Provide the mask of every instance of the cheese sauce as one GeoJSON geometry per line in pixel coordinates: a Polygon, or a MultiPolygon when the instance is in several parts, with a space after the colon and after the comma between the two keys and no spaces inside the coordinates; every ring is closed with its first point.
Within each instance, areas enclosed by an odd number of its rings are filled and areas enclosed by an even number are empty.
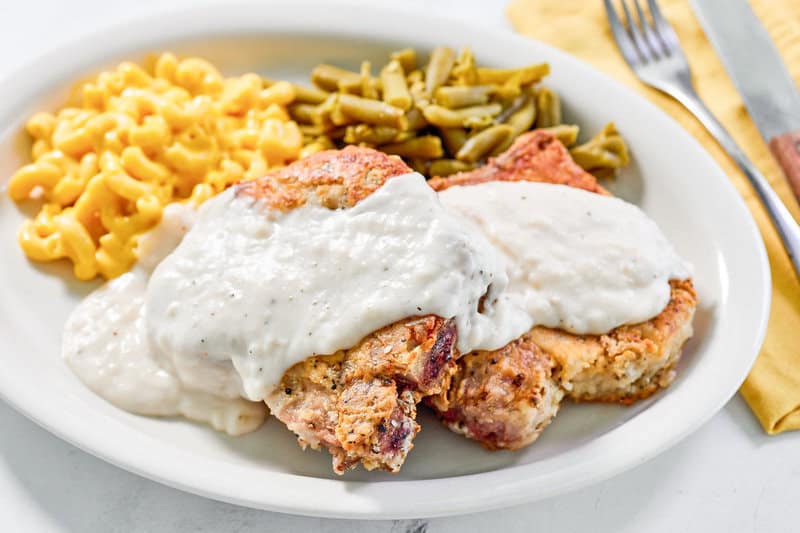
{"type": "MultiPolygon", "coordinates": [[[[287,213],[271,209],[257,199],[229,190],[203,204],[191,230],[162,262],[163,250],[144,255],[137,270],[100,288],[76,309],[65,328],[64,354],[74,371],[95,391],[121,407],[138,413],[179,414],[234,427],[230,413],[258,425],[263,417],[263,404],[250,403],[268,395],[288,368],[313,354],[328,354],[351,347],[369,333],[405,317],[430,314],[456,319],[459,351],[499,348],[538,324],[582,334],[604,333],[620,325],[644,321],[660,313],[670,298],[669,280],[688,277],[688,270],[654,222],[638,208],[624,201],[558,185],[523,182],[495,182],[449,189],[437,195],[418,173],[396,177],[351,209],[332,210],[310,203],[287,213]],[[198,394],[211,401],[206,406],[190,397],[198,394]]],[[[172,237],[155,239],[175,246],[180,232],[163,230],[172,237]]]]}

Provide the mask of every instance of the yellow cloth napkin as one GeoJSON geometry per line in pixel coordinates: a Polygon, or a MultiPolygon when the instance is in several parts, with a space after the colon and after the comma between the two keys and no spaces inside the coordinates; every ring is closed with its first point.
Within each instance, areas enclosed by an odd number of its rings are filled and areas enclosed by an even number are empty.
{"type": "MultiPolygon", "coordinates": [[[[514,28],[521,33],[564,50],[590,63],[643,94],[672,116],[710,151],[745,199],[761,231],[769,256],[773,280],[772,306],[766,339],[756,362],[740,391],[768,433],[772,434],[800,428],[800,286],[777,234],[747,180],[695,118],[677,102],[639,82],[620,56],[610,32],[602,0],[512,0],[506,12],[514,28]]],[[[699,95],[767,178],[792,212],[796,220],[800,220],[800,211],[787,183],[749,116],[739,96],[686,0],[659,0],[662,11],[677,32],[690,64],[699,95]]],[[[800,7],[795,0],[750,0],[754,10],[771,35],[796,83],[800,80],[800,7]]]]}

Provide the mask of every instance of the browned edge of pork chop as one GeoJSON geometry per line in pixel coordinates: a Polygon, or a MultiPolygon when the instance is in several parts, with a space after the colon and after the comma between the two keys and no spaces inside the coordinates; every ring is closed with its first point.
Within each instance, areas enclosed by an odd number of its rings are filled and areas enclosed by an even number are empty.
{"type": "MultiPolygon", "coordinates": [[[[639,324],[619,327],[604,335],[575,335],[559,330],[537,327],[499,350],[472,352],[461,357],[449,388],[441,394],[427,399],[447,427],[477,441],[488,449],[517,449],[533,442],[556,415],[563,395],[577,401],[611,402],[629,404],[648,397],[672,383],[683,346],[692,333],[692,323],[697,301],[691,280],[671,281],[671,298],[665,309],[653,319],[639,324]]],[[[444,178],[433,178],[429,182],[434,189],[441,190],[458,185],[470,185],[492,181],[532,181],[566,185],[605,195],[610,194],[572,160],[566,148],[549,132],[538,130],[521,135],[507,151],[478,169],[444,178]]]]}
{"type": "MultiPolygon", "coordinates": [[[[420,428],[416,422],[416,404],[424,396],[441,392],[454,369],[456,330],[454,322],[434,316],[420,316],[399,321],[370,334],[350,349],[326,356],[312,356],[289,369],[276,389],[265,399],[272,413],[297,435],[300,446],[324,447],[332,454],[334,472],[341,473],[361,462],[368,469],[380,468],[393,472],[398,472],[420,428]]],[[[333,209],[348,208],[370,195],[392,177],[408,173],[410,169],[398,158],[368,148],[348,147],[340,151],[321,152],[270,173],[262,178],[236,185],[236,194],[246,194],[260,199],[273,208],[289,210],[311,202],[333,209]]]]}

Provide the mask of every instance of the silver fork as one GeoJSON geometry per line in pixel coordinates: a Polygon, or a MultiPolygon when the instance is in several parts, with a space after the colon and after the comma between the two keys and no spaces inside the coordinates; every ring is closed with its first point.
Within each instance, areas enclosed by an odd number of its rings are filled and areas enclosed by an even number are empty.
{"type": "Polygon", "coordinates": [[[648,21],[638,0],[631,1],[637,14],[634,18],[627,0],[621,0],[627,27],[623,24],[611,0],[604,0],[607,15],[614,38],[624,59],[641,81],[671,96],[692,112],[742,170],[753,186],[769,214],[780,236],[794,266],[795,273],[800,277],[800,227],[765,178],[747,157],[730,135],[699,98],[692,83],[690,69],[676,34],[661,12],[655,0],[647,0],[653,24],[648,21]]]}

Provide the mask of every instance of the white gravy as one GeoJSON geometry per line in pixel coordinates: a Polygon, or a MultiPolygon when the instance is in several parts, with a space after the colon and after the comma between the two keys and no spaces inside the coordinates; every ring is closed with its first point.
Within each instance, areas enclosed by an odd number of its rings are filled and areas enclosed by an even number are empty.
{"type": "Polygon", "coordinates": [[[483,233],[507,260],[510,285],[503,295],[515,314],[526,317],[526,330],[536,325],[561,329],[578,334],[602,334],[622,325],[643,322],[659,314],[666,306],[670,297],[669,279],[684,279],[689,276],[689,269],[654,222],[637,207],[618,198],[609,197],[562,185],[527,182],[490,182],[474,186],[453,187],[440,193],[440,200],[448,208],[477,224],[483,233]]]}
{"type": "Polygon", "coordinates": [[[199,360],[232,361],[242,380],[247,399],[260,400],[269,394],[289,367],[314,354],[328,354],[351,347],[372,331],[409,316],[432,314],[444,317],[455,317],[461,350],[488,343],[498,327],[508,327],[494,318],[491,304],[484,313],[478,313],[478,302],[487,291],[491,301],[503,292],[508,282],[506,261],[474,225],[445,209],[419,173],[395,177],[351,209],[333,210],[310,203],[286,213],[270,209],[257,199],[230,190],[203,204],[197,222],[175,251],[155,269],[147,290],[147,329],[152,343],[170,357],[178,368],[199,360]]]}
{"type": "Polygon", "coordinates": [[[166,213],[163,223],[142,245],[142,259],[136,269],[95,291],[75,311],[65,327],[64,355],[73,370],[96,392],[124,409],[145,414],[178,414],[211,422],[214,426],[237,434],[258,426],[265,415],[262,401],[290,366],[314,354],[327,354],[354,346],[364,335],[408,316],[432,314],[456,320],[459,351],[500,348],[537,324],[582,334],[604,333],[620,325],[644,321],[660,313],[670,298],[669,280],[688,277],[688,269],[653,221],[638,208],[623,201],[559,185],[524,182],[496,182],[448,189],[437,196],[417,173],[390,179],[384,186],[349,210],[332,210],[310,203],[289,212],[280,212],[251,197],[229,190],[203,204],[191,230],[179,239],[191,222],[166,213]]]}
{"type": "Polygon", "coordinates": [[[236,435],[258,428],[266,416],[265,404],[246,401],[241,396],[241,380],[230,364],[208,364],[198,360],[191,371],[179,376],[170,361],[151,349],[146,335],[144,299],[150,271],[174,249],[193,222],[195,210],[179,204],[166,207],[161,224],[141,239],[139,246],[140,259],[135,269],[105,284],[82,301],[65,324],[62,352],[64,359],[76,375],[93,391],[115,405],[133,413],[162,416],[181,415],[191,419],[208,423],[215,429],[236,435]]]}

